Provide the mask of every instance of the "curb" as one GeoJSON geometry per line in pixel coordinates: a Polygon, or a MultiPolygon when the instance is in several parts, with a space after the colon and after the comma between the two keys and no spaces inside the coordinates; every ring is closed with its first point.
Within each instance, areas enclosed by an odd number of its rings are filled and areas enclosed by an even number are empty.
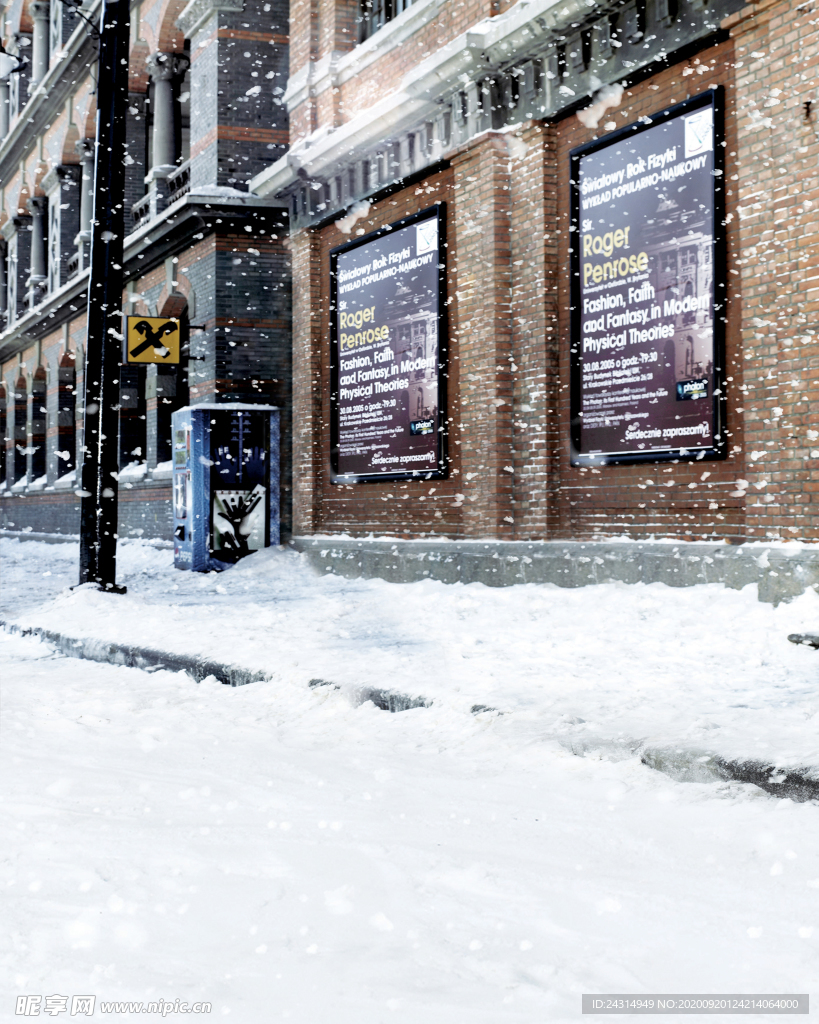
{"type": "Polygon", "coordinates": [[[65,656],[147,670],[165,669],[173,672],[186,671],[197,683],[212,675],[225,685],[239,686],[269,679],[268,674],[240,667],[154,649],[121,644],[88,638],[80,639],[68,637],[60,633],[38,627],[26,627],[0,620],[0,627],[7,633],[37,637],[56,647],[65,656]]]}
{"type": "MultiPolygon", "coordinates": [[[[151,671],[163,669],[174,672],[184,671],[197,683],[209,677],[214,677],[223,684],[235,687],[270,680],[269,674],[262,671],[254,671],[246,668],[148,648],[121,644],[89,638],[72,638],[58,632],[38,627],[26,627],[0,619],[0,629],[10,634],[36,637],[52,645],[64,656],[151,671]]],[[[379,688],[362,687],[354,692],[358,705],[370,701],[379,709],[395,713],[419,707],[429,707],[431,702],[424,698],[414,697],[379,688]]],[[[308,683],[311,688],[326,686],[338,688],[338,684],[322,679],[313,679],[308,683]]]]}
{"type": "MultiPolygon", "coordinates": [[[[681,782],[736,781],[755,785],[771,795],[800,802],[819,799],[819,770],[808,766],[786,769],[755,760],[731,760],[709,751],[674,748],[646,748],[639,744],[619,743],[618,749],[640,757],[641,763],[681,782]]],[[[0,619],[0,629],[11,634],[37,637],[51,644],[65,656],[150,671],[162,669],[175,672],[184,671],[198,683],[212,676],[225,685],[238,686],[271,679],[267,673],[236,666],[158,650],[91,639],[77,639],[39,627],[26,627],[0,619]]],[[[432,705],[429,700],[378,688],[362,687],[356,694],[359,705],[370,701],[379,709],[393,713],[432,705]]],[[[315,678],[309,681],[309,687],[339,687],[333,681],[315,678]]],[[[504,714],[498,709],[476,705],[471,708],[471,714],[489,713],[504,714]]],[[[567,745],[575,756],[585,756],[590,750],[567,745]]]]}
{"type": "Polygon", "coordinates": [[[779,798],[802,802],[819,799],[819,771],[808,766],[785,769],[757,760],[733,760],[714,753],[700,750],[660,749],[645,749],[634,752],[639,754],[641,762],[652,769],[660,771],[679,781],[698,782],[734,781],[756,785],[769,794],[779,798]]]}

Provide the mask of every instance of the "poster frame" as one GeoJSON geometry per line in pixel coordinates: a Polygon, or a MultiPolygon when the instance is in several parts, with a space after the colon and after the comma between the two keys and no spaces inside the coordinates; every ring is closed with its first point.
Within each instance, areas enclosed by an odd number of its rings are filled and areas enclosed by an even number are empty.
{"type": "Polygon", "coordinates": [[[570,151],[570,377],[570,453],[572,467],[680,461],[714,461],[726,459],[728,452],[725,365],[725,339],[729,292],[726,256],[724,90],[721,85],[666,108],[648,118],[632,123],[570,151]],[[712,395],[715,445],[706,449],[687,450],[684,446],[645,452],[582,454],[580,450],[582,423],[582,361],[578,358],[581,348],[581,232],[579,175],[581,158],[620,142],[682,115],[710,105],[713,109],[714,145],[713,237],[714,297],[713,345],[714,357],[714,387],[712,395]]]}
{"type": "Polygon", "coordinates": [[[330,334],[329,357],[330,385],[330,482],[339,485],[385,481],[445,479],[449,474],[447,436],[447,384],[449,365],[449,341],[448,332],[446,203],[442,201],[351,241],[330,250],[330,334]],[[439,261],[437,266],[438,276],[438,364],[437,383],[438,389],[437,460],[435,469],[361,474],[342,474],[338,472],[339,456],[339,423],[340,417],[338,343],[338,287],[337,273],[338,257],[382,237],[426,219],[433,215],[437,216],[439,261]]]}

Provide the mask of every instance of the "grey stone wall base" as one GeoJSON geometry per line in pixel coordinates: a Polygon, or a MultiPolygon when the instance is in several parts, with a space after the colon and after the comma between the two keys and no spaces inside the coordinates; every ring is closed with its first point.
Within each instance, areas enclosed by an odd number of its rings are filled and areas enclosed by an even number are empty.
{"type": "Polygon", "coordinates": [[[401,584],[430,578],[447,583],[482,583],[493,587],[527,583],[549,583],[569,588],[616,581],[630,584],[660,582],[677,588],[703,583],[721,583],[735,590],[756,582],[760,601],[776,604],[819,586],[819,546],[747,544],[735,546],[717,542],[598,542],[560,541],[532,542],[364,539],[297,535],[289,543],[296,550],[304,553],[315,569],[348,577],[380,578],[401,584]]]}
{"type": "Polygon", "coordinates": [[[6,538],[17,539],[23,541],[37,541],[49,544],[78,543],[79,539],[79,534],[64,534],[37,532],[32,530],[20,530],[4,529],[0,528],[0,538],[6,538]]]}

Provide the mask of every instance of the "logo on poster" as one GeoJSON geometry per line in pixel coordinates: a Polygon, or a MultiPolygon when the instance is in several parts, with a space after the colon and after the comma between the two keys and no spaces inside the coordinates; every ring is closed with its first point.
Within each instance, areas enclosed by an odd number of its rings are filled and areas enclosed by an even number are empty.
{"type": "Polygon", "coordinates": [[[684,118],[685,128],[685,158],[692,157],[713,149],[713,109],[709,107],[703,110],[684,118]]]}
{"type": "Polygon", "coordinates": [[[437,248],[437,219],[433,219],[429,221],[420,223],[416,227],[417,255],[421,255],[433,251],[437,248]]]}

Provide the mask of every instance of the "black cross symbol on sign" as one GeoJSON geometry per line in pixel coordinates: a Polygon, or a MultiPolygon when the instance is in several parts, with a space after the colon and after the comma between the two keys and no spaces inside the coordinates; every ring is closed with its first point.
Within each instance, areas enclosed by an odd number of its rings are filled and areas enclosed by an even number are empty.
{"type": "Polygon", "coordinates": [[[147,321],[143,320],[134,325],[133,330],[143,335],[145,339],[130,351],[130,357],[136,358],[152,346],[158,355],[163,358],[169,356],[170,350],[160,341],[164,336],[174,333],[177,329],[177,324],[172,321],[168,321],[155,330],[151,326],[147,321]]]}

